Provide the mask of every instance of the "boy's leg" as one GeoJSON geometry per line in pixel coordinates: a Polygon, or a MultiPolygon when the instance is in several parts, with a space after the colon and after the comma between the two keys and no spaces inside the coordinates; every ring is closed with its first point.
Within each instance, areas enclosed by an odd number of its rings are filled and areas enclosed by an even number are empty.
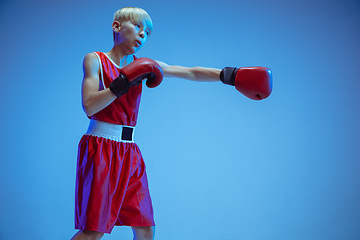
{"type": "Polygon", "coordinates": [[[80,230],[75,234],[71,240],[97,240],[101,239],[104,234],[104,233],[94,231],[80,230]]]}
{"type": "Polygon", "coordinates": [[[150,226],[148,227],[132,227],[132,228],[134,235],[134,240],[152,240],[154,239],[155,231],[155,226],[150,226]]]}

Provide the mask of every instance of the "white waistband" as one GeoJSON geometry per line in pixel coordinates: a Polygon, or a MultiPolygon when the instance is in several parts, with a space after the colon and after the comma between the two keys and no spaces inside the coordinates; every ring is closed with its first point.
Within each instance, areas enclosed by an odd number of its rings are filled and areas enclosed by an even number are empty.
{"type": "Polygon", "coordinates": [[[101,137],[119,142],[134,142],[134,133],[135,127],[129,126],[120,125],[101,121],[90,119],[90,122],[86,135],[96,136],[97,137],[101,137]],[[127,140],[122,140],[122,135],[123,127],[133,128],[132,135],[132,139],[131,141],[127,140]]]}

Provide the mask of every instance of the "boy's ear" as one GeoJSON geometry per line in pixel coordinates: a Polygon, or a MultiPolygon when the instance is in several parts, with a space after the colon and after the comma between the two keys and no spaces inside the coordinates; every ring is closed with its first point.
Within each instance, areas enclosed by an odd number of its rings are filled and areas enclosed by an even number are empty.
{"type": "Polygon", "coordinates": [[[119,32],[121,25],[119,21],[114,21],[112,25],[112,27],[113,31],[118,32],[119,32]]]}

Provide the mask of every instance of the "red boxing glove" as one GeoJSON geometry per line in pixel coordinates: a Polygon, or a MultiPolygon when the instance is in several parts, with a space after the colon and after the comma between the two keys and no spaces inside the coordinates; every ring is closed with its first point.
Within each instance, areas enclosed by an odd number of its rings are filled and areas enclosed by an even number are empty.
{"type": "Polygon", "coordinates": [[[272,88],[272,75],[271,70],[265,67],[247,67],[239,68],[227,67],[222,70],[220,76],[221,81],[225,84],[232,85],[240,92],[247,97],[254,100],[261,100],[267,98],[271,94],[272,88]]]}
{"type": "Polygon", "coordinates": [[[122,69],[119,77],[113,80],[110,84],[109,88],[118,98],[125,94],[130,88],[130,87],[139,85],[146,77],[147,79],[146,84],[149,88],[153,88],[158,86],[162,82],[163,76],[163,72],[161,68],[158,63],[148,58],[139,58],[134,61],[123,68],[122,69]]]}

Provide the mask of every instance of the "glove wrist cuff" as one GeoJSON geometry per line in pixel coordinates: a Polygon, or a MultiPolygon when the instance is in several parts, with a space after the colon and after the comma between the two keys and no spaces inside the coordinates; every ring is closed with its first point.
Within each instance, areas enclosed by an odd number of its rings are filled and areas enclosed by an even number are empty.
{"type": "Polygon", "coordinates": [[[229,85],[234,86],[235,78],[237,72],[237,68],[233,67],[226,67],[224,68],[223,68],[220,74],[220,80],[225,84],[229,85]]]}
{"type": "Polygon", "coordinates": [[[128,80],[125,76],[121,74],[118,78],[115,79],[110,83],[109,88],[115,95],[118,99],[119,98],[127,92],[130,88],[130,84],[128,80]]]}

